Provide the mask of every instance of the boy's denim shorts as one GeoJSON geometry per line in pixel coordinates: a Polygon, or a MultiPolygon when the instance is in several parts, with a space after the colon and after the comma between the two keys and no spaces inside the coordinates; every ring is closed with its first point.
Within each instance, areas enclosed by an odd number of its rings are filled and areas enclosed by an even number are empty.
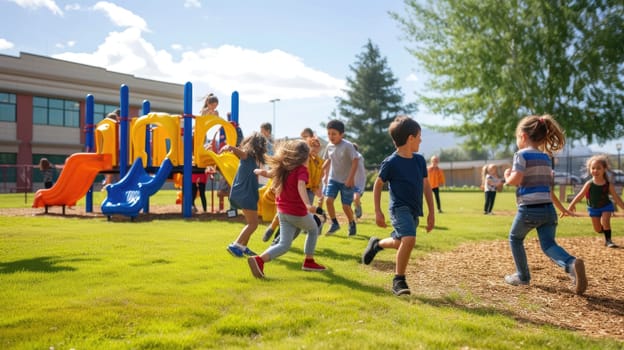
{"type": "Polygon", "coordinates": [[[416,237],[416,230],[419,224],[419,217],[412,210],[412,209],[406,206],[402,206],[404,207],[392,208],[390,210],[390,217],[391,223],[394,229],[391,235],[394,239],[400,239],[403,237],[416,237]]]}
{"type": "Polygon", "coordinates": [[[355,188],[350,186],[350,188],[346,187],[344,183],[341,183],[330,179],[327,185],[324,190],[324,194],[326,197],[337,198],[338,192],[340,192],[341,198],[341,203],[344,205],[351,205],[353,201],[353,197],[355,188]]]}
{"type": "Polygon", "coordinates": [[[613,213],[615,210],[613,203],[610,203],[600,208],[597,208],[587,207],[588,212],[590,217],[601,217],[603,212],[609,212],[613,213]]]}

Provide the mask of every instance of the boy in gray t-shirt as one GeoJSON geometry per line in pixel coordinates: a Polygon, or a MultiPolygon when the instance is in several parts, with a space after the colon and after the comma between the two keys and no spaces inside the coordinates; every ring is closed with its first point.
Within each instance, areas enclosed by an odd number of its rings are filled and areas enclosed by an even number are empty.
{"type": "Polygon", "coordinates": [[[326,199],[327,208],[327,212],[332,221],[331,225],[326,234],[331,235],[335,233],[340,227],[336,218],[336,214],[334,202],[337,197],[338,193],[340,193],[343,210],[349,222],[349,236],[354,236],[356,233],[356,226],[353,213],[351,206],[353,200],[354,188],[354,180],[359,160],[357,151],[351,142],[343,139],[344,133],[344,125],[341,121],[333,120],[327,124],[327,128],[329,143],[326,149],[323,157],[324,161],[323,165],[324,181],[324,195],[326,199]]]}

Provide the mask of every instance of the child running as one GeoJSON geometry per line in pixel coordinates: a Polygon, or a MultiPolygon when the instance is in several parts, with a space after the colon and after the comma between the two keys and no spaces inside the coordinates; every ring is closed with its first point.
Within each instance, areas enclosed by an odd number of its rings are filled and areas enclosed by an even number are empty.
{"type": "Polygon", "coordinates": [[[344,139],[345,126],[340,120],[331,120],[327,125],[327,130],[329,142],[325,151],[323,168],[325,188],[323,193],[326,199],[327,213],[332,222],[330,227],[326,234],[332,235],[341,228],[336,217],[336,213],[334,202],[340,192],[343,210],[349,223],[348,236],[356,236],[356,224],[353,211],[351,207],[353,200],[355,185],[355,176],[359,161],[358,154],[352,143],[344,139]]]}
{"type": "Polygon", "coordinates": [[[257,228],[259,222],[258,217],[257,205],[259,198],[258,187],[259,185],[257,176],[254,172],[255,169],[264,165],[267,141],[265,137],[260,134],[255,132],[242,141],[240,147],[226,145],[222,150],[233,152],[240,160],[239,166],[231,187],[229,198],[232,205],[237,208],[242,210],[246,223],[236,240],[227,247],[228,252],[237,257],[243,257],[243,255],[257,255],[247,247],[247,245],[251,236],[257,228]]]}
{"type": "Polygon", "coordinates": [[[301,269],[308,271],[324,271],[325,267],[316,263],[313,257],[319,233],[319,228],[311,213],[315,212],[316,208],[310,202],[306,190],[306,183],[308,179],[308,165],[310,149],[306,142],[299,140],[280,142],[276,155],[267,159],[271,170],[261,169],[254,170],[256,174],[272,178],[272,188],[276,195],[275,199],[280,223],[280,238],[278,243],[271,246],[259,256],[252,256],[247,259],[253,275],[258,278],[264,278],[264,264],[286,253],[290,248],[296,232],[300,229],[307,232],[304,249],[305,259],[301,269]]]}
{"type": "Polygon", "coordinates": [[[586,182],[580,192],[574,198],[568,206],[568,210],[575,212],[575,204],[579,202],[584,196],[587,200],[587,209],[592,221],[593,227],[596,233],[603,233],[605,237],[605,246],[611,248],[617,248],[617,245],[612,242],[611,237],[611,228],[610,221],[615,209],[614,204],[609,198],[610,194],[617,205],[624,209],[624,203],[616,192],[613,184],[609,182],[606,174],[610,170],[607,155],[598,155],[590,157],[587,161],[586,166],[588,174],[591,175],[591,179],[586,182]]]}
{"type": "Polygon", "coordinates": [[[516,273],[505,276],[505,282],[514,286],[529,284],[531,278],[524,245],[524,240],[531,229],[536,229],[542,251],[554,262],[567,272],[573,283],[576,294],[580,295],[584,293],[587,287],[587,281],[583,259],[573,257],[555,242],[555,238],[558,221],[555,205],[565,215],[574,215],[563,206],[551,190],[553,182],[553,172],[551,166],[551,157],[553,153],[563,148],[565,144],[565,137],[558,123],[549,115],[542,116],[528,116],[521,119],[516,129],[516,143],[519,150],[514,154],[512,168],[504,170],[505,184],[516,186],[516,199],[518,210],[510,230],[509,238],[512,255],[516,266],[516,273]]]}
{"type": "MultiPolygon", "coordinates": [[[[309,179],[306,185],[307,195],[311,204],[314,204],[314,200],[315,196],[318,197],[317,207],[322,209],[322,202],[323,200],[321,186],[323,161],[320,156],[321,145],[319,139],[313,136],[308,137],[303,139],[308,145],[310,149],[308,165],[307,166],[309,175],[309,179]]],[[[271,239],[274,233],[276,238],[279,234],[279,230],[275,232],[279,225],[278,215],[276,214],[264,233],[262,239],[265,242],[271,239]]],[[[265,194],[266,198],[272,202],[274,202],[274,194],[269,189],[265,194]]],[[[316,212],[321,212],[318,208],[316,212]]],[[[303,136],[306,131],[304,128],[303,136]]]]}
{"type": "Polygon", "coordinates": [[[389,212],[394,230],[389,237],[381,240],[372,236],[362,256],[362,263],[369,265],[377,253],[385,248],[397,249],[395,267],[395,273],[392,290],[395,295],[411,294],[405,279],[405,273],[416,239],[416,232],[419,222],[419,217],[423,215],[423,193],[426,200],[428,211],[426,231],[430,232],[434,227],[435,219],[432,190],[427,177],[427,166],[425,158],[418,153],[421,141],[421,129],[419,124],[408,116],[399,116],[390,124],[389,131],[397,150],[381,163],[379,172],[373,188],[374,203],[376,218],[376,224],[380,227],[386,227],[385,217],[380,206],[382,189],[385,182],[389,183],[388,188],[390,197],[389,204],[389,212]]]}

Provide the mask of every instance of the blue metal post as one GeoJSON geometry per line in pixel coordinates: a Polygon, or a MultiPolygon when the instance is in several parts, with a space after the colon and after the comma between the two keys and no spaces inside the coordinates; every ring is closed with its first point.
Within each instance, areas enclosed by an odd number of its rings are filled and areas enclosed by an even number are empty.
{"type": "Polygon", "coordinates": [[[128,118],[129,110],[129,88],[123,83],[120,88],[120,126],[119,161],[119,166],[120,178],[122,178],[126,175],[128,168],[128,161],[129,139],[128,141],[129,133],[129,116],[128,118]]]}
{"type": "MultiPolygon", "coordinates": [[[[151,131],[152,127],[149,123],[146,127],[146,139],[145,146],[147,157],[147,162],[146,167],[152,166],[152,135],[151,131]]],[[[149,100],[144,100],[142,106],[142,115],[146,115],[150,113],[151,106],[149,100]]],[[[145,203],[143,209],[143,213],[149,213],[149,196],[145,199],[145,203]]]]}
{"type": "Polygon", "coordinates": [[[236,123],[236,125],[239,125],[239,93],[236,91],[234,91],[231,96],[231,120],[229,121],[232,121],[236,123]]]}
{"type": "Polygon", "coordinates": [[[183,199],[182,203],[183,213],[183,217],[188,218],[192,217],[192,195],[191,191],[192,179],[192,160],[193,144],[192,136],[193,138],[192,121],[193,117],[192,110],[192,83],[186,82],[184,90],[184,132],[183,136],[184,150],[183,179],[183,183],[182,187],[183,193],[183,199]]]}
{"type": "MultiPolygon", "coordinates": [[[[95,152],[94,143],[94,98],[90,93],[86,96],[85,129],[85,152],[95,152]]],[[[93,183],[87,193],[85,199],[85,211],[89,213],[93,212],[93,183]]]]}

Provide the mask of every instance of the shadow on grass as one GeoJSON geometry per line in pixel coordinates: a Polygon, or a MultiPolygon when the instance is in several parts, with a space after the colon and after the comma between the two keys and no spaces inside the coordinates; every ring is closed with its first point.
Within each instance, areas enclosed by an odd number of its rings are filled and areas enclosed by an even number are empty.
{"type": "Polygon", "coordinates": [[[35,258],[18,260],[10,262],[0,262],[0,274],[9,274],[19,272],[41,272],[52,273],[64,271],[76,271],[75,267],[60,265],[68,262],[83,261],[87,259],[63,259],[59,257],[51,256],[47,256],[45,257],[37,257],[35,258]]]}

